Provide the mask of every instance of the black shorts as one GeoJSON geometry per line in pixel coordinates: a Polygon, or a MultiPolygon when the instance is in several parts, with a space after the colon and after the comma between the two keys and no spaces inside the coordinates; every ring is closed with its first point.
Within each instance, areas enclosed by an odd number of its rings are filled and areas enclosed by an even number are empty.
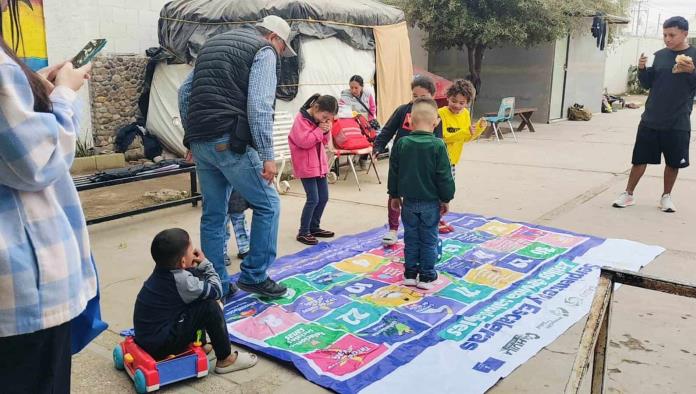
{"type": "Polygon", "coordinates": [[[661,164],[661,156],[664,155],[667,166],[674,168],[684,168],[689,166],[689,155],[690,131],[678,130],[660,130],[651,128],[646,126],[641,123],[638,128],[632,159],[632,164],[636,165],[651,164],[661,164]]]}

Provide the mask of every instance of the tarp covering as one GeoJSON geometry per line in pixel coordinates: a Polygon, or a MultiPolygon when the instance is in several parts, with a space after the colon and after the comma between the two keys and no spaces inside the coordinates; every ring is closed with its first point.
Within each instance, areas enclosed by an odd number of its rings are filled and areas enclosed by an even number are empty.
{"type": "MultiPolygon", "coordinates": [[[[306,36],[321,38],[334,36],[358,49],[374,49],[374,41],[370,27],[396,24],[404,21],[404,15],[401,10],[373,0],[336,1],[331,0],[176,0],[165,5],[160,13],[159,30],[160,45],[169,51],[182,62],[191,62],[207,38],[234,28],[244,23],[255,22],[268,15],[277,15],[289,22],[293,32],[306,36]]],[[[297,43],[293,41],[293,48],[297,49],[297,43]]]]}
{"type": "Polygon", "coordinates": [[[371,81],[375,74],[375,55],[373,50],[362,50],[354,48],[336,38],[319,39],[306,37],[301,37],[302,62],[303,66],[299,76],[299,89],[295,99],[288,102],[279,100],[276,104],[276,110],[289,112],[293,114],[297,112],[302,104],[314,93],[329,94],[339,99],[341,91],[349,88],[349,80],[352,75],[361,75],[365,81],[365,88],[372,89],[371,81]]]}
{"type": "Polygon", "coordinates": [[[376,45],[376,56],[378,112],[377,117],[381,124],[385,124],[393,111],[400,105],[406,103],[411,100],[410,84],[413,74],[413,67],[406,22],[394,25],[373,28],[376,45]]]}
{"type": "Polygon", "coordinates": [[[185,64],[175,65],[167,65],[164,61],[156,65],[149,98],[149,107],[146,128],[149,132],[156,136],[165,148],[181,157],[185,156],[186,150],[183,144],[184,132],[178,111],[178,90],[186,77],[192,70],[191,66],[185,64]]]}

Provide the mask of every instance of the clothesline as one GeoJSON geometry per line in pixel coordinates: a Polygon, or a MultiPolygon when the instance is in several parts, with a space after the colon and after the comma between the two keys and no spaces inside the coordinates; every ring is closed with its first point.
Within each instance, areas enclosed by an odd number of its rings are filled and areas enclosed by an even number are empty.
{"type": "MultiPolygon", "coordinates": [[[[234,25],[255,23],[259,20],[239,21],[208,22],[194,21],[176,18],[160,17],[161,20],[165,20],[186,23],[198,24],[203,25],[234,25]]],[[[371,29],[378,26],[372,26],[356,24],[346,22],[342,22],[326,20],[322,20],[306,19],[299,18],[297,19],[286,19],[286,22],[297,22],[320,23],[353,27],[362,28],[369,28],[371,29]]]]}

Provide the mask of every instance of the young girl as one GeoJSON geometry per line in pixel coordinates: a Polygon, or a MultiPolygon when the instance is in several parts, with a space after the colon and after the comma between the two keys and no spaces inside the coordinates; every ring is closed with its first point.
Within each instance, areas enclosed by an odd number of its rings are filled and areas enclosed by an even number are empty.
{"type": "Polygon", "coordinates": [[[320,229],[320,223],[321,217],[328,200],[328,185],[326,175],[329,171],[326,149],[334,117],[338,111],[338,103],[334,96],[313,94],[302,107],[296,117],[288,137],[294,174],[296,178],[301,180],[307,196],[307,200],[303,209],[297,241],[307,245],[318,245],[317,237],[324,238],[330,238],[334,236],[333,232],[320,229]]]}
{"type": "Polygon", "coordinates": [[[468,108],[475,98],[476,91],[472,83],[466,80],[458,79],[448,88],[447,93],[448,105],[439,109],[439,116],[442,122],[443,137],[451,164],[453,177],[456,175],[455,167],[460,159],[464,144],[477,138],[485,129],[486,124],[485,121],[479,121],[476,125],[472,125],[470,112],[468,108]]]}

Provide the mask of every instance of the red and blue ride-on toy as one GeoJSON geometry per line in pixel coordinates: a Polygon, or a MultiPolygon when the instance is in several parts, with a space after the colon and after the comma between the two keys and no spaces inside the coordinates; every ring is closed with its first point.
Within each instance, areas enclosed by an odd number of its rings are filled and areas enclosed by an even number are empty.
{"type": "Polygon", "coordinates": [[[165,385],[193,377],[202,378],[208,374],[208,360],[205,352],[198,341],[191,344],[187,350],[180,354],[170,356],[163,360],[157,361],[135,343],[133,337],[129,336],[115,347],[113,351],[114,364],[117,369],[126,371],[133,381],[137,393],[145,393],[155,391],[165,385]]]}

